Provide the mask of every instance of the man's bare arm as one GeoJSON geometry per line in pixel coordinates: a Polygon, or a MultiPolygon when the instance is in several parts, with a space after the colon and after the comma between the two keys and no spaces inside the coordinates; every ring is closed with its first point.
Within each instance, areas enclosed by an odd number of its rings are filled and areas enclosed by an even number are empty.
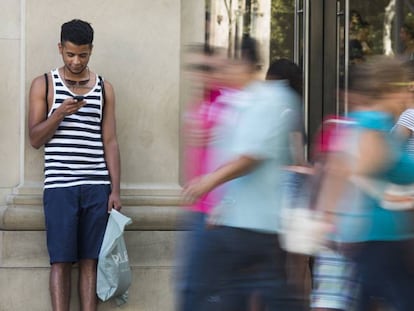
{"type": "Polygon", "coordinates": [[[111,180],[111,185],[112,189],[108,204],[108,208],[109,212],[113,208],[118,210],[121,208],[120,193],[120,158],[119,147],[116,132],[115,102],[115,97],[112,85],[107,81],[105,81],[105,97],[103,113],[102,130],[105,158],[111,180]]]}
{"type": "Polygon", "coordinates": [[[86,102],[85,101],[79,102],[71,98],[65,100],[56,111],[53,112],[49,118],[47,118],[48,108],[46,102],[46,85],[44,76],[39,76],[33,80],[30,90],[29,97],[29,114],[28,119],[29,137],[31,145],[35,148],[38,149],[50,140],[53,136],[60,123],[64,118],[66,116],[74,113],[80,109],[86,102]]]}

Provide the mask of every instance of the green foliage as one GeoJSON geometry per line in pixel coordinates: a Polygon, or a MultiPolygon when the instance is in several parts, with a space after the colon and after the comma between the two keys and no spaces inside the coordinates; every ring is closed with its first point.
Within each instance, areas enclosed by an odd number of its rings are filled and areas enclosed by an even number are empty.
{"type": "MultiPolygon", "coordinates": [[[[270,61],[281,57],[293,59],[294,47],[294,16],[295,12],[294,4],[295,0],[272,0],[271,7],[271,27],[270,50],[270,61]]],[[[385,9],[391,0],[360,1],[362,0],[350,0],[350,9],[358,12],[364,21],[369,23],[369,28],[368,43],[374,54],[383,54],[384,50],[383,38],[385,9]]],[[[414,13],[410,12],[408,7],[404,5],[403,10],[403,22],[414,24],[414,13]]],[[[392,40],[394,44],[397,40],[396,36],[399,32],[392,28],[392,40]]],[[[341,24],[344,25],[344,20],[341,24]]]]}
{"type": "Polygon", "coordinates": [[[271,27],[270,50],[270,62],[278,58],[285,58],[292,59],[294,50],[294,0],[272,0],[271,7],[271,27]]]}
{"type": "MultiPolygon", "coordinates": [[[[351,10],[357,11],[361,16],[363,20],[369,23],[369,30],[370,30],[368,38],[370,46],[373,51],[373,54],[383,54],[384,50],[383,38],[384,32],[384,25],[385,9],[391,0],[359,1],[361,0],[351,0],[350,3],[351,10]]],[[[410,12],[408,7],[404,5],[403,8],[403,22],[414,23],[414,16],[412,12],[410,12]]],[[[392,26],[391,34],[393,45],[397,41],[396,35],[399,33],[392,26]]]]}

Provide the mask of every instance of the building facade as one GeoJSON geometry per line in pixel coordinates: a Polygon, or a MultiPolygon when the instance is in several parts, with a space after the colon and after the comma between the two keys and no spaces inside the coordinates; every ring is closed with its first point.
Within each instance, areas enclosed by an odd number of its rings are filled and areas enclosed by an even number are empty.
{"type": "MultiPolygon", "coordinates": [[[[181,50],[187,43],[207,41],[209,44],[236,47],[241,34],[248,32],[259,39],[263,46],[264,69],[273,58],[284,57],[292,59],[302,67],[304,78],[304,107],[309,138],[325,114],[347,112],[346,99],[339,90],[346,87],[347,70],[352,57],[348,42],[356,35],[352,25],[352,14],[355,10],[368,22],[371,33],[367,40],[372,53],[398,53],[402,48],[398,36],[399,27],[405,19],[411,17],[411,1],[393,0],[360,1],[350,0],[210,0],[202,1],[180,0],[79,0],[65,1],[43,0],[2,0],[0,4],[0,46],[3,56],[0,60],[2,79],[0,85],[0,139],[1,143],[0,164],[0,311],[41,311],[50,310],[48,286],[49,264],[46,250],[42,202],[43,164],[43,151],[33,149],[28,142],[27,123],[28,94],[32,78],[63,64],[57,49],[61,24],[75,17],[90,21],[95,30],[94,48],[90,66],[113,84],[116,92],[117,110],[117,128],[122,160],[122,190],[123,211],[135,221],[127,228],[126,237],[133,274],[129,303],[120,309],[145,311],[173,310],[174,295],[173,276],[175,243],[180,233],[177,226],[181,210],[179,205],[180,185],[180,111],[185,98],[186,85],[181,70],[181,50]]],[[[110,310],[115,306],[109,303],[100,305],[100,310],[110,310]]],[[[73,295],[72,310],[77,311],[77,296],[73,295]]]]}
{"type": "MultiPolygon", "coordinates": [[[[0,159],[0,311],[36,310],[41,311],[50,310],[48,285],[49,263],[46,249],[42,206],[43,150],[35,150],[29,144],[27,126],[28,92],[33,78],[62,64],[57,45],[60,39],[60,25],[74,17],[90,21],[95,31],[94,47],[90,67],[113,84],[116,92],[117,129],[122,159],[122,190],[123,211],[135,221],[128,229],[126,236],[134,279],[128,304],[122,310],[172,310],[173,296],[172,275],[177,218],[181,210],[179,203],[180,185],[179,148],[180,96],[182,91],[180,57],[181,47],[186,42],[203,41],[204,4],[197,1],[164,0],[146,1],[124,0],[120,1],[76,0],[70,2],[46,0],[6,0],[0,2],[0,45],[4,52],[0,65],[3,74],[0,90],[3,100],[0,106],[0,133],[2,145],[0,159]]],[[[114,306],[110,303],[101,305],[100,310],[111,310],[114,306]]],[[[72,310],[78,310],[74,293],[72,310]]]]}

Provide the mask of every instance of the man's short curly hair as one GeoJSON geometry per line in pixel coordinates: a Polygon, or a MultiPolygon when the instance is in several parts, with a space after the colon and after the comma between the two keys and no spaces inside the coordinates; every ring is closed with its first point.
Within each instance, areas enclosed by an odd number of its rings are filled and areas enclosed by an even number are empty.
{"type": "Polygon", "coordinates": [[[79,19],[74,19],[70,21],[65,23],[61,27],[61,43],[70,42],[77,45],[83,45],[87,44],[92,45],[94,37],[94,31],[90,23],[79,19]]]}

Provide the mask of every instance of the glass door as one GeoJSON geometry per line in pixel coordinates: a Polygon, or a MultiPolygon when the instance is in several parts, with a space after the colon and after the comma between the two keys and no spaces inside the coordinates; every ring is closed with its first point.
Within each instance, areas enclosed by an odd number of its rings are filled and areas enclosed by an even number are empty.
{"type": "Polygon", "coordinates": [[[349,110],[347,98],[347,91],[349,79],[349,67],[362,62],[369,61],[370,56],[383,54],[399,58],[403,61],[414,59],[414,0],[377,0],[371,1],[349,0],[325,0],[324,6],[325,36],[325,54],[324,59],[325,65],[324,84],[328,92],[325,92],[323,107],[323,115],[330,114],[346,114],[349,110]],[[334,59],[328,53],[333,50],[335,51],[334,59]],[[335,28],[335,34],[328,29],[335,28]]]}
{"type": "MultiPolygon", "coordinates": [[[[310,107],[309,102],[309,76],[310,68],[309,64],[310,6],[311,0],[206,0],[206,33],[205,38],[206,42],[213,46],[219,46],[227,48],[230,57],[237,57],[237,51],[243,34],[249,34],[260,42],[263,64],[262,69],[263,77],[270,63],[278,59],[285,58],[294,62],[301,68],[303,75],[303,107],[305,115],[309,114],[310,107]]],[[[305,118],[305,128],[308,129],[309,118],[305,118]]]]}

